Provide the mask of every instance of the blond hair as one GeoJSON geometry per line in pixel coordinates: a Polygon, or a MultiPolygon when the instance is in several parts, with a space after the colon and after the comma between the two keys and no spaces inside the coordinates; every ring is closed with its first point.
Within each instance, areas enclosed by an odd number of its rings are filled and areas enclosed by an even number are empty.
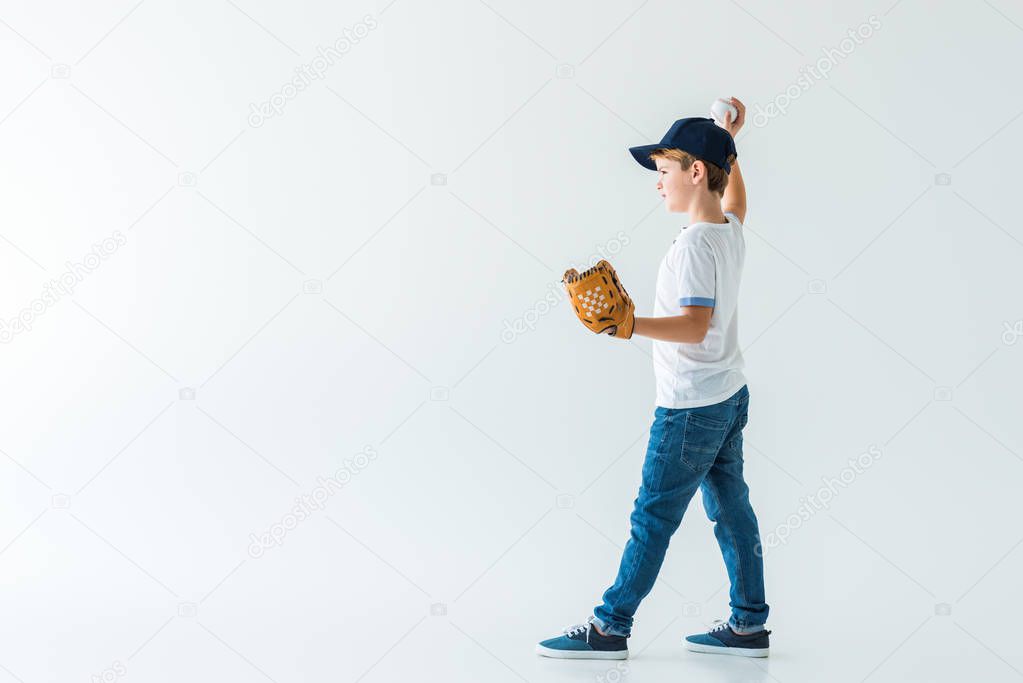
{"type": "MultiPolygon", "coordinates": [[[[674,148],[662,148],[650,153],[648,157],[652,160],[660,158],[672,161],[678,161],[681,165],[683,171],[687,171],[696,160],[703,161],[707,170],[707,186],[709,191],[722,195],[728,183],[728,175],[721,167],[698,158],[682,150],[674,148]]],[[[727,159],[729,164],[735,161],[736,155],[730,154],[727,159]]]]}

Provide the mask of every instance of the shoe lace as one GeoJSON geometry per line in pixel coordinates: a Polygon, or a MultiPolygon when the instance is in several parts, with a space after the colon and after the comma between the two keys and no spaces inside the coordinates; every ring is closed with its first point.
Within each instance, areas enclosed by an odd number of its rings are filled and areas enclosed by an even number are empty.
{"type": "Polygon", "coordinates": [[[715,619],[712,623],[712,627],[709,632],[713,633],[714,632],[725,630],[729,626],[728,622],[720,619],[715,619]]]}
{"type": "Polygon", "coordinates": [[[571,637],[572,636],[588,630],[591,624],[585,623],[577,624],[563,629],[564,634],[571,637]]]}

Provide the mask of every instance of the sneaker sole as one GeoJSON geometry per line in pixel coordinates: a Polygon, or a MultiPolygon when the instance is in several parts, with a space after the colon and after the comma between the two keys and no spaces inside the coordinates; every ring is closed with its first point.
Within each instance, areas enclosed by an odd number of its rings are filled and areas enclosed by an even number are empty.
{"type": "Polygon", "coordinates": [[[742,648],[719,646],[706,645],[684,641],[685,648],[694,652],[751,657],[767,657],[769,654],[769,648],[742,648]]]}
{"type": "Polygon", "coordinates": [[[557,650],[538,644],[536,647],[536,651],[539,655],[552,658],[571,659],[589,659],[612,660],[620,660],[628,658],[628,650],[614,651],[589,651],[557,650]]]}

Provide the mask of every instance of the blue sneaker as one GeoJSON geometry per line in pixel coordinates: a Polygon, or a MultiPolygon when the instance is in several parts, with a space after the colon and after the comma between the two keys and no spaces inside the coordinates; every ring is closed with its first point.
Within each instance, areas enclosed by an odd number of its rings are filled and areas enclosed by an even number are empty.
{"type": "Polygon", "coordinates": [[[596,630],[591,621],[563,629],[563,635],[542,641],[536,647],[537,654],[547,657],[569,659],[628,659],[627,636],[602,635],[596,630]]]}
{"type": "Polygon", "coordinates": [[[728,623],[720,620],[715,620],[714,625],[709,632],[687,636],[684,643],[687,649],[694,652],[711,653],[752,657],[767,657],[769,653],[769,635],[771,631],[764,629],[748,635],[741,635],[734,632],[728,623]]]}

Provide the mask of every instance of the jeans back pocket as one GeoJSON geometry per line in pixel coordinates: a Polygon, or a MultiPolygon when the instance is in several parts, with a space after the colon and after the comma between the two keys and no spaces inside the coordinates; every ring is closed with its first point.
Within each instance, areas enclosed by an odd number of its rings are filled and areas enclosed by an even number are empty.
{"type": "Polygon", "coordinates": [[[694,412],[688,412],[683,431],[683,438],[681,459],[688,466],[696,472],[702,472],[708,470],[713,464],[727,436],[729,424],[727,420],[694,412]]]}

